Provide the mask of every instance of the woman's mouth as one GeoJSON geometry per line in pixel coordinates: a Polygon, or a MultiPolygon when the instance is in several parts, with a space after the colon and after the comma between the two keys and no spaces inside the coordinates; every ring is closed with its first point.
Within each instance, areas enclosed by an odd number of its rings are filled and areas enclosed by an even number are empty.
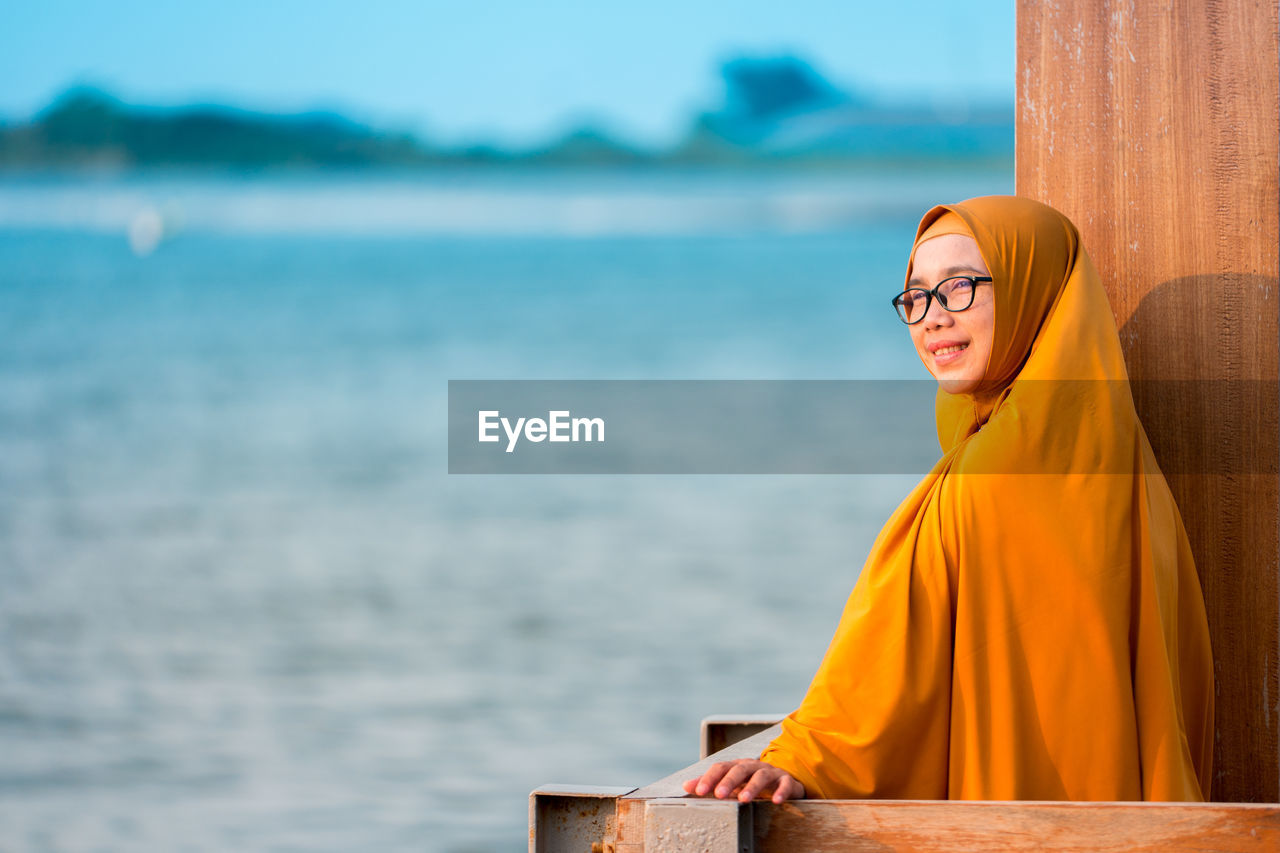
{"type": "Polygon", "coordinates": [[[933,351],[933,355],[936,365],[941,366],[949,363],[958,359],[967,348],[968,343],[945,346],[933,351]]]}

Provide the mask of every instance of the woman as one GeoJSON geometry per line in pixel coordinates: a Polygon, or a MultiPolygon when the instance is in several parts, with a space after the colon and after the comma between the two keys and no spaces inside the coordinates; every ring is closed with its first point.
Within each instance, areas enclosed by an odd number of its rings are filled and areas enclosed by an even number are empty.
{"type": "Polygon", "coordinates": [[[1054,209],[1024,198],[986,197],[934,208],[921,221],[908,266],[906,289],[893,299],[923,362],[939,383],[936,417],[943,457],[891,517],[877,538],[806,698],[758,759],[719,763],[684,787],[697,795],[786,798],[864,798],[1114,800],[1203,800],[1209,793],[1213,730],[1212,662],[1202,595],[1182,521],[1135,413],[1111,307],[1074,226],[1054,209]]]}

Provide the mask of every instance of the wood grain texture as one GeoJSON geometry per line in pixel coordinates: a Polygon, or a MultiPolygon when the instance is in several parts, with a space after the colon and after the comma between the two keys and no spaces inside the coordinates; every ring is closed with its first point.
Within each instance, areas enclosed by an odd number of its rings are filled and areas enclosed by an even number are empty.
{"type": "Polygon", "coordinates": [[[796,801],[781,805],[754,805],[754,853],[790,853],[794,851],[987,851],[1092,851],[1096,853],[1195,851],[1273,851],[1280,848],[1280,807],[1259,805],[1072,803],[954,803],[931,801],[796,801]]]}
{"type": "Polygon", "coordinates": [[[1018,59],[1017,192],[1059,208],[1074,220],[1109,291],[1132,379],[1190,381],[1135,383],[1135,402],[1162,466],[1168,477],[1191,540],[1208,607],[1217,682],[1217,731],[1212,798],[1219,801],[1280,801],[1280,496],[1275,471],[1280,448],[1280,318],[1277,311],[1277,277],[1280,273],[1280,65],[1276,0],[1179,0],[1139,3],[1132,0],[1018,0],[1018,59]]]}

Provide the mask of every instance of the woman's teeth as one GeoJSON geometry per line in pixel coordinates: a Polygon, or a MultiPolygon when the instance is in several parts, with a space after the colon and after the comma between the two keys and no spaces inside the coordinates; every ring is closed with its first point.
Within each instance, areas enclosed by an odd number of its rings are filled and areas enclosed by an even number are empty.
{"type": "Polygon", "coordinates": [[[934,352],[934,356],[938,356],[960,351],[966,348],[967,344],[959,345],[946,347],[939,349],[934,352]]]}

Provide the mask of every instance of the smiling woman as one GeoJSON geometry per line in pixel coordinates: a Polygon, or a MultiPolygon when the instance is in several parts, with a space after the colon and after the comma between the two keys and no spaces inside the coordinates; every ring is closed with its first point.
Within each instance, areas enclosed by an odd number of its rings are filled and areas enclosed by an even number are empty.
{"type": "Polygon", "coordinates": [[[903,319],[909,325],[913,343],[921,360],[947,393],[960,394],[973,390],[982,379],[991,350],[994,322],[994,298],[990,289],[979,286],[993,281],[976,243],[957,215],[949,212],[936,220],[919,238],[913,260],[913,274],[906,290],[894,300],[903,319]]]}
{"type": "Polygon", "coordinates": [[[1103,288],[1071,222],[1052,208],[1023,198],[987,197],[932,209],[918,227],[904,292],[894,299],[920,357],[940,383],[935,416],[943,457],[887,521],[871,551],[824,659],[803,702],[758,759],[719,763],[685,785],[688,792],[747,800],[768,793],[777,802],[793,797],[1086,800],[1202,800],[1210,789],[1213,721],[1213,674],[1204,604],[1186,532],[1133,405],[1113,316],[1103,288]]]}

